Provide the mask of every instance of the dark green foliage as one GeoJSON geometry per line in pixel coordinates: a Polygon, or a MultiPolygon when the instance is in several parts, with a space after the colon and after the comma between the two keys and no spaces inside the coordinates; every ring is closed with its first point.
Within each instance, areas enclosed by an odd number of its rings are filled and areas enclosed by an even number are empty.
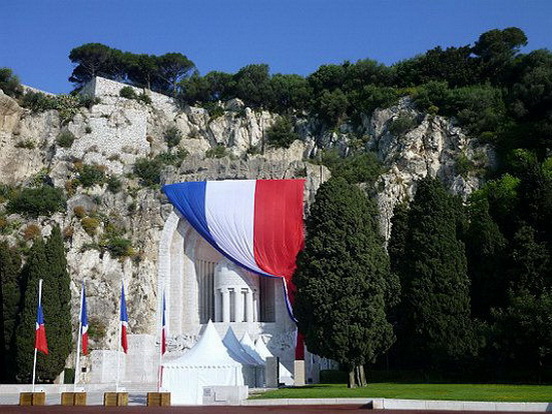
{"type": "Polygon", "coordinates": [[[13,98],[18,98],[22,93],[22,88],[18,77],[14,75],[12,70],[8,68],[4,67],[0,67],[0,89],[7,95],[13,98]]]}
{"type": "Polygon", "coordinates": [[[182,138],[182,134],[178,128],[174,127],[170,127],[165,131],[164,135],[164,139],[167,144],[168,147],[171,148],[178,146],[182,138]]]}
{"type": "Polygon", "coordinates": [[[55,97],[49,96],[41,92],[27,91],[23,95],[21,99],[21,106],[29,109],[34,112],[41,112],[49,110],[56,109],[57,107],[56,101],[55,97]]]}
{"type": "Polygon", "coordinates": [[[117,176],[113,175],[108,178],[107,183],[107,188],[110,192],[114,193],[118,193],[122,188],[122,182],[117,176]]]}
{"type": "Polygon", "coordinates": [[[69,79],[79,87],[81,87],[86,83],[96,76],[101,76],[109,79],[120,80],[123,76],[123,72],[124,64],[122,52],[118,50],[99,43],[88,43],[72,49],[69,55],[71,62],[76,65],[69,79]]]}
{"type": "Polygon", "coordinates": [[[76,138],[74,134],[70,131],[68,130],[64,130],[57,136],[56,141],[56,143],[60,146],[64,148],[68,148],[72,146],[73,143],[76,138]]]}
{"type": "Polygon", "coordinates": [[[496,83],[507,80],[514,63],[514,57],[518,54],[521,47],[527,45],[527,37],[521,29],[515,27],[511,27],[503,30],[496,29],[483,33],[479,38],[472,49],[473,53],[478,56],[481,69],[483,75],[483,79],[496,83]]]}
{"type": "Polygon", "coordinates": [[[128,99],[137,99],[137,95],[133,87],[127,86],[125,86],[120,89],[119,94],[122,97],[128,99]]]}
{"type": "Polygon", "coordinates": [[[134,173],[140,178],[143,185],[150,186],[155,185],[160,183],[161,177],[161,172],[163,165],[161,161],[156,158],[152,159],[146,158],[137,159],[134,165],[134,173]]]}
{"type": "Polygon", "coordinates": [[[9,247],[6,242],[0,242],[0,312],[0,381],[10,383],[14,382],[16,369],[15,361],[16,355],[16,335],[20,295],[20,285],[19,272],[21,264],[21,260],[18,253],[15,249],[9,247]]]}
{"type": "Polygon", "coordinates": [[[108,239],[106,245],[105,243],[105,248],[109,251],[112,256],[118,258],[124,257],[131,256],[133,252],[132,247],[132,242],[127,239],[119,237],[113,237],[108,239]]]}
{"type": "Polygon", "coordinates": [[[66,200],[62,190],[58,188],[51,187],[46,185],[36,188],[25,188],[11,198],[7,205],[7,209],[9,212],[27,215],[31,217],[45,216],[57,212],[65,211],[66,207],[66,200]]]}
{"type": "Polygon", "coordinates": [[[331,92],[327,90],[323,91],[317,101],[316,106],[318,114],[327,122],[331,125],[336,125],[343,121],[345,118],[350,105],[347,95],[340,89],[336,89],[331,92]]]}
{"type": "Polygon", "coordinates": [[[296,140],[300,139],[299,135],[294,131],[293,123],[290,119],[286,117],[282,117],[277,120],[271,127],[266,130],[266,137],[268,145],[277,148],[288,148],[296,140]]]}
{"type": "Polygon", "coordinates": [[[214,147],[213,147],[206,151],[205,156],[207,158],[222,158],[228,155],[226,147],[222,144],[218,144],[214,147]]]}
{"type": "Polygon", "coordinates": [[[508,307],[496,311],[494,315],[497,321],[493,327],[495,337],[494,347],[498,355],[499,359],[498,363],[513,370],[532,373],[531,380],[540,382],[545,369],[549,369],[552,365],[552,320],[551,316],[552,302],[552,295],[548,290],[536,296],[523,291],[519,296],[513,296],[508,307]]]}
{"type": "Polygon", "coordinates": [[[364,183],[374,184],[383,171],[382,165],[379,162],[375,154],[370,152],[353,154],[347,157],[341,157],[337,151],[325,151],[322,155],[321,163],[329,168],[332,172],[332,176],[344,178],[348,182],[353,184],[364,183]]]}
{"type": "Polygon", "coordinates": [[[439,181],[435,179],[425,178],[419,182],[417,191],[408,214],[408,231],[405,243],[399,240],[393,244],[405,246],[403,255],[391,260],[397,264],[402,288],[399,346],[406,364],[419,367],[427,367],[442,368],[475,353],[477,349],[477,343],[470,319],[469,279],[467,275],[465,249],[457,234],[459,216],[456,202],[447,194],[439,181]]]}
{"type": "Polygon", "coordinates": [[[489,213],[489,201],[475,194],[471,199],[468,207],[469,225],[466,236],[466,252],[468,260],[468,272],[471,282],[471,302],[473,316],[488,320],[492,308],[505,305],[509,286],[508,280],[505,276],[505,269],[507,241],[489,213]]]}
{"type": "Polygon", "coordinates": [[[94,164],[95,165],[83,164],[79,171],[79,181],[83,187],[87,188],[96,185],[100,185],[104,183],[106,178],[105,173],[105,167],[94,164]]]}
{"type": "Polygon", "coordinates": [[[414,117],[407,115],[401,115],[393,120],[388,127],[388,131],[393,135],[398,136],[404,135],[407,132],[415,128],[417,125],[416,119],[414,117]]]}
{"type": "Polygon", "coordinates": [[[17,352],[18,380],[28,383],[32,374],[33,355],[39,279],[43,279],[42,300],[48,346],[48,356],[38,353],[37,366],[37,374],[38,382],[51,382],[62,372],[72,344],[70,306],[71,297],[69,288],[70,280],[60,228],[56,226],[45,245],[41,238],[36,239],[30,251],[28,260],[23,271],[23,281],[24,293],[20,321],[17,334],[17,352]]]}
{"type": "Polygon", "coordinates": [[[65,362],[71,351],[72,341],[71,307],[70,277],[67,268],[66,255],[60,228],[55,226],[46,244],[45,249],[46,262],[45,266],[48,270],[48,274],[44,281],[43,290],[43,296],[44,314],[48,315],[47,334],[49,349],[48,357],[44,359],[44,363],[42,367],[44,378],[52,379],[59,375],[65,366],[65,362]]]}
{"type": "Polygon", "coordinates": [[[168,53],[156,58],[158,70],[156,76],[157,90],[162,91],[172,96],[176,96],[178,83],[183,79],[191,75],[195,68],[195,64],[185,56],[179,53],[168,53]]]}
{"type": "Polygon", "coordinates": [[[273,100],[272,96],[273,92],[271,85],[268,65],[264,64],[254,64],[246,66],[238,71],[234,77],[235,85],[235,92],[237,97],[248,103],[249,106],[258,107],[264,106],[265,102],[269,102],[273,100]]]}
{"type": "Polygon", "coordinates": [[[392,295],[389,281],[390,275],[388,258],[383,248],[383,241],[377,232],[375,207],[360,189],[341,178],[332,178],[320,187],[306,223],[307,234],[305,248],[298,256],[297,267],[293,280],[297,289],[294,308],[300,331],[304,333],[309,350],[319,355],[337,360],[351,371],[356,367],[374,361],[393,344],[394,337],[390,323],[386,319],[386,298],[392,295]]]}
{"type": "MultiPolygon", "coordinates": [[[[46,265],[46,258],[44,241],[40,237],[34,242],[29,254],[28,259],[23,270],[23,278],[22,283],[23,291],[20,321],[18,325],[16,341],[17,349],[17,368],[19,381],[28,383],[32,377],[35,332],[39,279],[48,279],[48,269],[46,265]]],[[[40,369],[37,374],[38,381],[43,381],[47,379],[42,370],[45,362],[45,356],[39,353],[37,361],[37,365],[40,369]]],[[[50,319],[52,315],[44,309],[44,314],[46,330],[48,340],[50,336],[48,330],[50,319]]]]}

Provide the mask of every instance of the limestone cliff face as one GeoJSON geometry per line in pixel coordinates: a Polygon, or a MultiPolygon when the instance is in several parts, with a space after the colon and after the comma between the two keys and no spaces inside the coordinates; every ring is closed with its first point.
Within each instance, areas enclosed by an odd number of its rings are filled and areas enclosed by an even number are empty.
{"type": "MultiPolygon", "coordinates": [[[[363,144],[376,152],[387,169],[377,182],[382,232],[388,237],[393,207],[398,201],[410,198],[415,190],[415,182],[426,175],[439,176],[454,192],[465,196],[480,185],[474,167],[470,171],[458,170],[459,161],[481,168],[492,154],[488,148],[479,146],[446,118],[419,114],[405,98],[397,107],[377,110],[359,126],[343,125],[337,132],[322,129],[316,120],[301,120],[297,127],[303,140],[295,142],[289,149],[270,149],[263,144],[264,132],[277,120],[278,115],[246,108],[238,99],[226,102],[222,116],[211,117],[205,109],[192,107],[179,109],[170,98],[150,92],[151,104],[119,97],[120,83],[98,78],[86,87],[83,92],[100,98],[100,102],[89,109],[83,108],[69,122],[63,123],[56,110],[35,114],[22,108],[12,99],[0,93],[0,184],[25,185],[40,173],[48,176],[55,186],[63,188],[77,176],[76,163],[103,165],[108,175],[118,176],[123,184],[121,192],[108,192],[106,184],[87,188],[77,187],[68,198],[67,211],[35,220],[46,236],[56,222],[65,230],[69,266],[72,277],[73,305],[77,310],[80,280],[87,279],[89,315],[101,315],[106,331],[93,345],[99,348],[114,346],[118,327],[117,310],[121,278],[126,282],[131,333],[155,333],[157,298],[157,258],[161,231],[172,208],[160,190],[144,187],[132,173],[137,158],[154,156],[168,150],[163,137],[168,127],[177,127],[184,135],[179,147],[190,153],[180,167],[167,166],[162,173],[162,183],[208,179],[307,178],[305,198],[312,203],[317,188],[330,174],[326,169],[304,161],[321,147],[336,147],[345,152],[358,143],[351,136],[363,136],[363,144]],[[115,223],[122,237],[130,239],[135,253],[132,258],[118,259],[94,249],[108,222],[115,223]],[[75,207],[83,207],[88,214],[95,212],[101,219],[95,234],[86,233],[75,207]],[[55,140],[63,129],[71,131],[77,137],[69,148],[61,148],[55,140]],[[392,126],[401,117],[415,119],[415,125],[399,134],[392,126]],[[226,147],[229,154],[222,158],[206,158],[206,151],[218,145],[226,147]],[[265,154],[253,155],[262,147],[265,154]]],[[[14,242],[20,238],[27,224],[23,218],[13,215],[7,218],[14,230],[3,237],[14,242]]]]}

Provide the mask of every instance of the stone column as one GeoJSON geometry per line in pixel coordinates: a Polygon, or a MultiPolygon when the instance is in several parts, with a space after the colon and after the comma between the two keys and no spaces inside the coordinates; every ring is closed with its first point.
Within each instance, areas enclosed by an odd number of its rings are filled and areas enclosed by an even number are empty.
{"type": "Polygon", "coordinates": [[[245,311],[246,309],[245,321],[248,322],[254,322],[253,313],[253,294],[251,290],[248,290],[246,294],[246,299],[245,297],[246,302],[246,306],[245,311]]]}
{"type": "Polygon", "coordinates": [[[259,320],[258,312],[259,310],[259,304],[257,299],[257,295],[256,291],[253,291],[251,297],[252,295],[253,311],[253,318],[252,322],[258,322],[259,320]]]}
{"type": "Polygon", "coordinates": [[[294,363],[294,386],[304,386],[305,384],[305,361],[303,360],[295,360],[294,363]]]}
{"type": "Polygon", "coordinates": [[[235,322],[243,322],[244,320],[244,300],[243,289],[239,289],[241,290],[236,290],[235,295],[235,322]]]}
{"type": "Polygon", "coordinates": [[[215,309],[215,313],[213,322],[222,322],[222,306],[221,299],[222,293],[220,289],[216,289],[214,292],[215,309]]]}
{"type": "Polygon", "coordinates": [[[229,289],[223,289],[222,292],[222,322],[230,322],[230,294],[229,289]]]}

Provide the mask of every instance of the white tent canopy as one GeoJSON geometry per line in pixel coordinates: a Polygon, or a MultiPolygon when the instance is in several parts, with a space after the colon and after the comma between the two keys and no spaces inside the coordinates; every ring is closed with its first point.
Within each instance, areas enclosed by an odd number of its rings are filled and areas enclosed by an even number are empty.
{"type": "Polygon", "coordinates": [[[242,337],[240,343],[245,352],[249,355],[256,361],[258,365],[264,365],[267,357],[263,358],[255,348],[254,343],[251,338],[247,331],[246,331],[242,337]]]}
{"type": "Polygon", "coordinates": [[[258,387],[262,386],[264,376],[261,374],[261,368],[264,368],[264,362],[258,361],[246,351],[238,340],[232,328],[230,326],[222,342],[227,348],[231,357],[232,357],[243,365],[243,371],[242,369],[245,385],[252,387],[258,387]]]}
{"type": "MultiPolygon", "coordinates": [[[[255,350],[260,357],[261,357],[263,361],[266,361],[266,358],[274,356],[267,347],[261,336],[255,342],[255,350]]],[[[283,383],[286,385],[293,385],[293,377],[290,371],[281,363],[279,363],[279,382],[283,383]]]]}
{"type": "Polygon", "coordinates": [[[195,346],[179,358],[162,364],[163,369],[162,386],[171,393],[172,403],[176,405],[203,404],[203,386],[237,386],[244,385],[244,380],[242,372],[242,364],[233,358],[221,340],[212,322],[209,321],[200,339],[195,346]]]}

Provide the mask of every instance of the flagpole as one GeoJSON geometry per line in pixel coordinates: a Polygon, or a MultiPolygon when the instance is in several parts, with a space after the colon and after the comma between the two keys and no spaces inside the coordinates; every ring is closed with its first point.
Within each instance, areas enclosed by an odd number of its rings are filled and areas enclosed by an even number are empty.
{"type": "MultiPolygon", "coordinates": [[[[34,394],[35,390],[36,371],[37,357],[37,348],[35,343],[34,352],[33,372],[32,381],[32,391],[34,394]]],[[[43,280],[39,278],[38,304],[39,308],[41,304],[41,300],[42,286],[43,280]]],[[[35,329],[35,339],[36,337],[36,327],[35,329]]],[[[35,341],[36,343],[36,338],[35,341]]]]}
{"type": "Polygon", "coordinates": [[[119,304],[120,302],[119,311],[119,332],[118,336],[117,357],[117,366],[116,387],[116,392],[119,392],[120,367],[120,348],[122,348],[122,323],[120,315],[122,307],[122,293],[124,286],[123,281],[121,281],[121,285],[122,287],[120,295],[120,299],[119,304]]]}
{"type": "Polygon", "coordinates": [[[163,288],[162,294],[161,305],[161,313],[160,324],[161,328],[159,332],[159,353],[158,376],[158,382],[157,387],[159,393],[161,390],[162,372],[162,368],[163,342],[163,334],[164,326],[163,322],[165,315],[165,293],[163,288]]]}
{"type": "Polygon", "coordinates": [[[76,392],[76,388],[78,380],[79,373],[80,353],[81,342],[82,330],[82,312],[84,296],[84,279],[82,283],[81,294],[80,306],[79,315],[79,325],[77,342],[76,355],[75,369],[74,380],[74,384],[73,391],[76,392]]]}

